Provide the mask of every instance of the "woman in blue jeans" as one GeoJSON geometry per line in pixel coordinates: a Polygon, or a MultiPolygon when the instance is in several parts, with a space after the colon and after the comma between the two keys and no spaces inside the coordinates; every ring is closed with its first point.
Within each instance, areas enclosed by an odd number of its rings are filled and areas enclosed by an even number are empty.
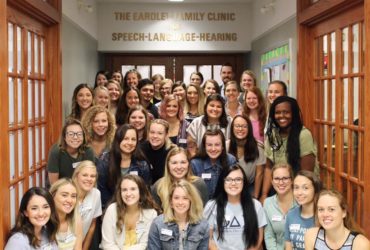
{"type": "Polygon", "coordinates": [[[163,204],[169,204],[164,207],[164,213],[156,218],[154,220],[149,231],[148,250],[170,250],[174,249],[185,250],[208,250],[209,236],[209,226],[207,221],[203,217],[203,208],[201,199],[197,190],[192,184],[185,180],[181,180],[178,182],[174,183],[170,191],[169,201],[163,204]]]}

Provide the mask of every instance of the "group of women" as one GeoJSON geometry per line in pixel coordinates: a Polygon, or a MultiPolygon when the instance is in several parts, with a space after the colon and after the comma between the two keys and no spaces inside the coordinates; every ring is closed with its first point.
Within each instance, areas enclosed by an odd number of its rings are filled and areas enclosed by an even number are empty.
{"type": "Polygon", "coordinates": [[[35,187],[28,190],[22,198],[16,224],[10,234],[6,249],[100,249],[290,249],[370,249],[369,242],[352,220],[343,196],[338,192],[324,189],[317,176],[316,147],[310,131],[303,126],[299,106],[295,99],[287,96],[287,88],[284,82],[274,81],[269,84],[265,99],[257,85],[254,73],[248,70],[243,72],[240,82],[232,81],[225,83],[223,97],[217,82],[211,79],[205,81],[200,71],[192,74],[188,85],[155,75],[150,79],[142,79],[138,71],[130,70],[124,76],[118,71],[109,76],[104,70],[97,73],[94,90],[86,84],[76,86],[72,100],[72,111],[63,127],[60,139],[49,151],[48,170],[50,189],[35,187]]]}

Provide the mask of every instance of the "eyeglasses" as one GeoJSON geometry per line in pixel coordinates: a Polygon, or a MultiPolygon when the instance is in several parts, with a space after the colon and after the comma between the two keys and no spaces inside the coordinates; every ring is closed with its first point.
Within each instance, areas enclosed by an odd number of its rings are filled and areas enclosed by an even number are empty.
{"type": "Polygon", "coordinates": [[[233,183],[233,182],[237,184],[241,184],[243,182],[243,178],[239,177],[235,178],[235,179],[228,177],[224,179],[225,183],[229,184],[233,183]]]}
{"type": "Polygon", "coordinates": [[[74,138],[76,136],[78,138],[82,138],[83,136],[83,132],[76,132],[68,131],[70,132],[66,132],[67,137],[74,138]]]}
{"type": "Polygon", "coordinates": [[[245,129],[249,126],[246,125],[236,124],[235,123],[234,128],[239,129],[245,129]]]}
{"type": "Polygon", "coordinates": [[[273,180],[275,183],[278,183],[282,181],[283,183],[287,183],[291,178],[292,177],[285,177],[277,178],[279,177],[274,177],[273,180]]]}

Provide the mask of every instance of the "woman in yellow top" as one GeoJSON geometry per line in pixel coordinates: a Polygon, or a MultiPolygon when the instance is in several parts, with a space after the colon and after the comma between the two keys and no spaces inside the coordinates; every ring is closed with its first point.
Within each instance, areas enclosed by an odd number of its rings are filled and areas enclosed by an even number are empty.
{"type": "Polygon", "coordinates": [[[157,206],[153,200],[142,178],[136,175],[129,174],[122,176],[116,187],[113,202],[107,209],[104,216],[102,228],[102,240],[101,247],[105,250],[138,250],[140,249],[145,250],[147,247],[149,230],[153,219],[157,216],[157,206]]]}

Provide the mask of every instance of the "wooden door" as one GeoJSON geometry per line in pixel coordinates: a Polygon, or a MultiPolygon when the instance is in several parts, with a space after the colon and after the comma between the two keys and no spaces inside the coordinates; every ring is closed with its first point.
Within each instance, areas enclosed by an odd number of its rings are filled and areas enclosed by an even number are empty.
{"type": "Polygon", "coordinates": [[[204,80],[211,78],[219,81],[221,65],[227,62],[234,66],[235,76],[240,76],[244,68],[243,61],[243,54],[159,54],[150,55],[136,54],[105,54],[105,67],[107,71],[122,70],[123,76],[128,69],[135,68],[142,74],[143,78],[149,78],[154,74],[159,73],[175,81],[179,80],[188,83],[190,78],[190,73],[196,71],[201,72],[204,76],[204,80]]]}
{"type": "Polygon", "coordinates": [[[305,122],[313,131],[318,144],[318,152],[322,180],[327,188],[335,188],[341,192],[347,200],[350,212],[358,223],[370,234],[369,218],[368,214],[370,206],[369,177],[370,172],[365,163],[369,161],[370,150],[365,145],[370,132],[368,117],[370,109],[368,103],[370,96],[370,91],[366,84],[366,70],[365,66],[368,62],[365,55],[365,43],[369,41],[370,35],[365,33],[365,14],[363,1],[303,1],[297,0],[299,29],[298,68],[298,98],[301,104],[305,122]]]}
{"type": "Polygon", "coordinates": [[[61,127],[61,94],[59,25],[60,21],[60,1],[23,1],[2,1],[0,8],[1,17],[0,28],[6,42],[0,44],[1,58],[0,72],[5,72],[1,77],[0,91],[2,95],[0,99],[1,109],[0,115],[1,121],[0,134],[2,139],[0,168],[2,169],[1,182],[1,225],[0,248],[4,247],[9,230],[15,223],[20,201],[24,192],[33,186],[45,186],[46,173],[45,169],[48,149],[59,135],[61,127]]]}

